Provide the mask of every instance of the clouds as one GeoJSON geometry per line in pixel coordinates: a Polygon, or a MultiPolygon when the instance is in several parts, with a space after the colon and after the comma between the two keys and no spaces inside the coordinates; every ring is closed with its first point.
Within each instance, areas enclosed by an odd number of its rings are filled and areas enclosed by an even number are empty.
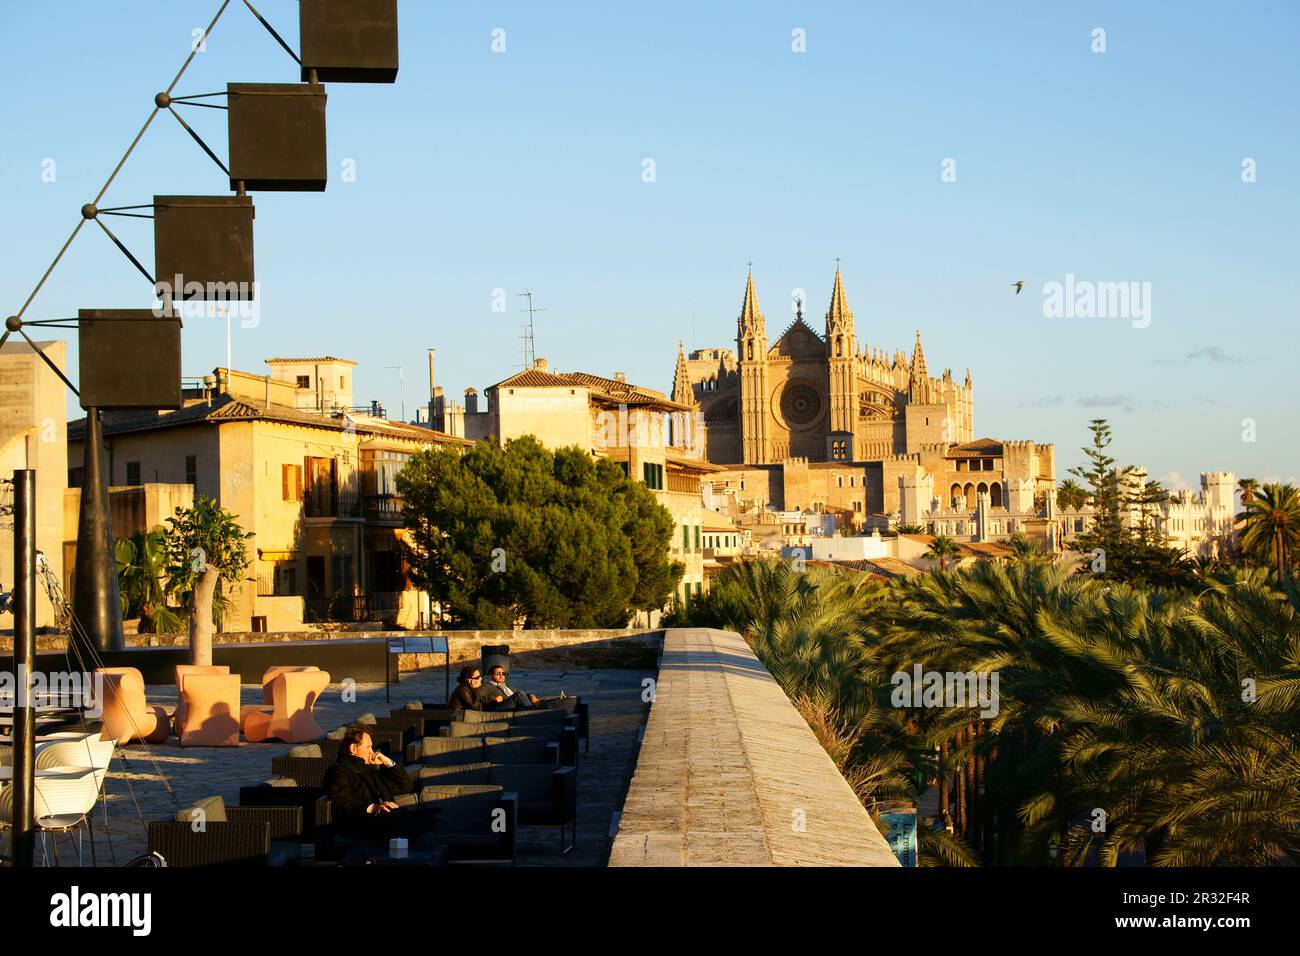
{"type": "Polygon", "coordinates": [[[1186,356],[1187,360],[1205,359],[1214,363],[1238,363],[1243,360],[1237,357],[1228,355],[1220,346],[1207,346],[1190,353],[1186,356]]]}

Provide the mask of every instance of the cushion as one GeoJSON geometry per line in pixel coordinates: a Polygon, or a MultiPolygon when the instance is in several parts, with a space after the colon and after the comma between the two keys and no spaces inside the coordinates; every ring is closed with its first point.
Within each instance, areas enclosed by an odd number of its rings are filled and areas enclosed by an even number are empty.
{"type": "Polygon", "coordinates": [[[495,764],[544,764],[554,761],[548,750],[548,740],[542,737],[524,736],[498,737],[494,736],[484,736],[484,755],[488,762],[495,764]]]}
{"type": "Polygon", "coordinates": [[[434,803],[440,808],[435,817],[434,831],[440,833],[475,834],[492,835],[493,810],[498,806],[503,790],[498,786],[470,785],[450,785],[446,786],[426,786],[421,789],[420,802],[424,804],[434,803]]]}
{"type": "Polygon", "coordinates": [[[377,724],[377,719],[374,713],[366,713],[357,718],[356,723],[360,725],[373,725],[377,724]]]}
{"type": "Polygon", "coordinates": [[[459,766],[483,762],[484,758],[483,743],[484,737],[461,738],[425,737],[420,742],[418,752],[419,763],[428,766],[459,766]]]}
{"type": "Polygon", "coordinates": [[[425,709],[422,700],[414,700],[404,705],[403,709],[408,710],[421,710],[425,709]]]}
{"type": "Polygon", "coordinates": [[[297,781],[291,778],[282,776],[276,776],[265,781],[265,784],[272,787],[297,787],[297,781]]]}
{"type": "Polygon", "coordinates": [[[488,774],[488,783],[501,786],[505,792],[514,792],[518,795],[522,809],[530,803],[544,804],[548,810],[552,803],[552,788],[556,766],[544,765],[492,765],[488,774]]]}
{"type": "Polygon", "coordinates": [[[459,766],[443,767],[422,766],[417,773],[417,787],[441,785],[489,785],[493,783],[489,778],[490,764],[483,762],[459,766]]]}
{"type": "Polygon", "coordinates": [[[226,822],[227,818],[225,810],[224,800],[218,794],[197,801],[189,808],[178,811],[175,817],[177,822],[193,823],[197,820],[203,820],[207,822],[226,822]],[[198,816],[192,812],[196,809],[202,811],[198,816]]]}
{"type": "Polygon", "coordinates": [[[470,737],[485,734],[493,734],[507,737],[511,732],[511,724],[505,721],[483,722],[453,721],[448,724],[448,736],[452,738],[470,737]]]}
{"type": "Polygon", "coordinates": [[[293,758],[319,758],[323,756],[323,751],[321,745],[312,743],[314,744],[305,744],[291,747],[287,752],[287,756],[293,758]]]}
{"type": "Polygon", "coordinates": [[[325,735],[327,740],[340,740],[346,735],[346,726],[338,728],[325,735]]]}

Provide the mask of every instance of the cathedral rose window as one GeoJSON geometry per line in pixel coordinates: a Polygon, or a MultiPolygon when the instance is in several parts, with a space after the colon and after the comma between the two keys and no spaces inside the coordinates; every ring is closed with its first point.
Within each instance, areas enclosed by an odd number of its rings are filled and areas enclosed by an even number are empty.
{"type": "Polygon", "coordinates": [[[817,390],[806,384],[795,383],[788,386],[783,391],[780,402],[781,413],[786,422],[792,425],[806,425],[816,420],[820,414],[822,402],[817,390]]]}

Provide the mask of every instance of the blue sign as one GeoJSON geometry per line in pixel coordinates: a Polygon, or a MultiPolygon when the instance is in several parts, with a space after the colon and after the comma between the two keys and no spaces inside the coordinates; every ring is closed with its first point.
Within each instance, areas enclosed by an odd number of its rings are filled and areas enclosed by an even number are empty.
{"type": "Polygon", "coordinates": [[[885,827],[885,837],[901,865],[907,867],[919,866],[918,852],[917,815],[915,811],[880,813],[881,824],[885,827]]]}

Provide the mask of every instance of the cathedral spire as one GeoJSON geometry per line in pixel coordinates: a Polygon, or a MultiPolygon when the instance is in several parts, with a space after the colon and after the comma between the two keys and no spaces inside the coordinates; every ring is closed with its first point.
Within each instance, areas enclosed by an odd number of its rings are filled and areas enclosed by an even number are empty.
{"type": "Polygon", "coordinates": [[[929,385],[929,378],[919,330],[917,330],[909,378],[909,400],[914,403],[923,403],[928,402],[929,385]]]}
{"type": "Polygon", "coordinates": [[[739,319],[741,329],[753,329],[756,324],[762,324],[764,320],[759,305],[751,271],[747,277],[746,287],[742,302],[742,309],[739,319]]]}
{"type": "Polygon", "coordinates": [[[674,402],[687,405],[694,404],[694,398],[689,375],[683,343],[679,340],[679,352],[675,371],[672,398],[674,402]]]}
{"type": "Polygon", "coordinates": [[[853,335],[853,314],[849,309],[840,271],[837,266],[834,281],[830,304],[826,314],[826,334],[829,341],[833,335],[853,335]]]}

